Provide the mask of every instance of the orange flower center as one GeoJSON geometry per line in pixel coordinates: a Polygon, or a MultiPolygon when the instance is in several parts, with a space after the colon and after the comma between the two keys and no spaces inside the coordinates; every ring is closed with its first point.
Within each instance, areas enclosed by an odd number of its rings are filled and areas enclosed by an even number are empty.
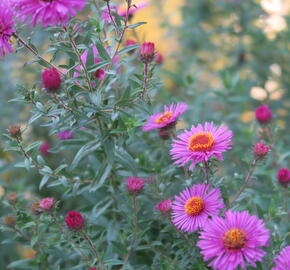
{"type": "Polygon", "coordinates": [[[237,228],[233,228],[233,229],[228,230],[225,234],[223,238],[225,246],[229,249],[235,251],[235,250],[239,250],[245,246],[247,238],[246,233],[242,230],[237,228]]]}
{"type": "Polygon", "coordinates": [[[209,151],[211,150],[213,145],[214,145],[214,139],[211,133],[209,132],[199,132],[193,135],[189,138],[188,149],[194,152],[197,151],[206,152],[204,151],[209,151]]]}
{"type": "Polygon", "coordinates": [[[186,201],[185,206],[184,206],[186,214],[192,216],[196,216],[200,214],[204,209],[205,207],[204,200],[200,197],[196,196],[198,197],[192,197],[186,201]]]}
{"type": "Polygon", "coordinates": [[[173,114],[172,112],[168,111],[169,112],[165,112],[160,115],[156,120],[155,118],[155,122],[158,124],[162,124],[171,119],[173,114]]]}

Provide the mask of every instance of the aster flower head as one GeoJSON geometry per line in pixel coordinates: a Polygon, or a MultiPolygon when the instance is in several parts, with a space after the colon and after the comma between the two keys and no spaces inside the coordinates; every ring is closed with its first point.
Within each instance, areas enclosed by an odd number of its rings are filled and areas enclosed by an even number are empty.
{"type": "Polygon", "coordinates": [[[77,211],[73,211],[75,210],[68,212],[66,217],[65,218],[65,222],[68,228],[74,231],[80,230],[84,225],[84,220],[82,214],[77,211]]]}
{"type": "Polygon", "coordinates": [[[140,60],[145,64],[147,64],[153,61],[155,56],[155,44],[152,42],[143,42],[139,48],[139,50],[140,60]]]}
{"type": "Polygon", "coordinates": [[[172,203],[171,199],[166,199],[164,200],[155,206],[155,209],[159,211],[164,215],[169,215],[171,213],[172,209],[172,203]]]}
{"type": "Polygon", "coordinates": [[[172,221],[175,226],[179,229],[186,232],[190,233],[202,228],[209,220],[209,216],[214,216],[218,214],[220,210],[224,208],[224,206],[219,189],[213,188],[208,184],[196,184],[191,187],[184,190],[178,195],[180,196],[175,196],[175,199],[172,204],[172,221]]]}
{"type": "Polygon", "coordinates": [[[245,270],[247,263],[255,267],[257,261],[261,262],[263,256],[267,253],[260,248],[267,245],[269,240],[269,230],[265,226],[264,222],[255,216],[251,216],[247,211],[240,212],[226,211],[224,219],[218,216],[214,216],[204,227],[202,233],[201,231],[197,245],[201,249],[201,253],[205,261],[211,260],[208,266],[215,270],[236,270],[240,267],[245,270]]]}
{"type": "Polygon", "coordinates": [[[77,12],[83,9],[88,0],[12,0],[16,9],[18,13],[19,18],[22,22],[27,21],[33,26],[40,23],[44,27],[48,26],[64,25],[70,18],[76,16],[77,12]]]}
{"type": "Polygon", "coordinates": [[[142,189],[145,183],[145,180],[141,178],[137,177],[129,177],[125,179],[127,187],[127,188],[131,194],[135,195],[139,193],[142,189]]]}
{"type": "Polygon", "coordinates": [[[253,153],[256,158],[261,158],[265,157],[268,153],[270,149],[270,148],[267,144],[266,146],[263,142],[259,142],[255,144],[253,148],[253,153]]]}
{"type": "Polygon", "coordinates": [[[0,3],[0,57],[1,57],[5,56],[7,52],[11,53],[13,51],[12,47],[10,43],[10,39],[14,32],[16,31],[15,26],[15,22],[13,18],[13,12],[9,1],[3,0],[0,3]]]}
{"type": "Polygon", "coordinates": [[[46,211],[47,211],[51,210],[55,202],[54,198],[48,197],[46,198],[44,198],[39,201],[39,207],[46,211]]]}
{"type": "Polygon", "coordinates": [[[186,111],[188,107],[186,104],[182,103],[178,103],[176,104],[172,104],[168,107],[169,106],[164,105],[164,112],[159,112],[150,116],[147,120],[147,121],[144,126],[143,124],[142,131],[147,132],[155,129],[170,128],[175,125],[175,124],[180,116],[181,115],[186,111]]]}
{"type": "Polygon", "coordinates": [[[196,163],[207,161],[213,156],[216,156],[219,160],[223,160],[222,153],[231,148],[232,140],[233,133],[224,125],[216,126],[212,123],[207,122],[203,125],[199,123],[196,127],[193,125],[190,130],[184,130],[184,132],[176,137],[178,138],[174,140],[170,152],[173,160],[177,160],[173,163],[183,167],[186,163],[191,162],[189,169],[193,169],[196,163]]]}
{"type": "Polygon", "coordinates": [[[283,270],[290,269],[290,246],[286,246],[277,256],[273,261],[274,261],[275,265],[276,266],[271,269],[273,270],[283,270]]]}
{"type": "Polygon", "coordinates": [[[51,68],[49,69],[45,69],[42,73],[42,82],[47,92],[52,93],[56,93],[59,89],[61,85],[61,79],[60,75],[56,69],[55,68],[51,68]]]}
{"type": "Polygon", "coordinates": [[[290,182],[290,170],[289,170],[286,168],[280,168],[277,173],[277,177],[278,181],[282,186],[287,187],[290,182]]]}
{"type": "Polygon", "coordinates": [[[269,107],[269,105],[262,105],[258,107],[257,108],[255,112],[256,118],[256,119],[259,123],[264,124],[268,123],[271,119],[272,117],[272,113],[269,107]]]}

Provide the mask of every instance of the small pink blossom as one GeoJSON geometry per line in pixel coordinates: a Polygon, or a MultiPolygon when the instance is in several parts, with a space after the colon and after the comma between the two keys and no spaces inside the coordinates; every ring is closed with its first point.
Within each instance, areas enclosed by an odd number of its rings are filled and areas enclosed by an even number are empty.
{"type": "Polygon", "coordinates": [[[74,131],[72,131],[66,130],[68,131],[63,131],[58,133],[57,135],[59,140],[67,140],[72,139],[74,135],[74,131]]]}
{"type": "Polygon", "coordinates": [[[144,185],[145,181],[144,179],[137,177],[129,177],[125,179],[128,190],[131,194],[135,194],[135,195],[141,191],[144,185]]]}
{"type": "Polygon", "coordinates": [[[158,53],[155,54],[155,62],[158,64],[163,64],[164,60],[164,58],[162,54],[158,52],[158,53]]]}
{"type": "Polygon", "coordinates": [[[47,142],[45,142],[41,144],[39,148],[40,153],[45,156],[49,154],[49,151],[51,147],[49,143],[47,142]]]}
{"type": "Polygon", "coordinates": [[[155,209],[159,211],[163,214],[165,215],[169,215],[171,213],[172,207],[172,203],[171,199],[166,199],[164,200],[155,206],[155,209]]]}
{"type": "Polygon", "coordinates": [[[57,92],[61,85],[61,79],[60,75],[56,69],[55,68],[51,68],[49,69],[45,69],[42,73],[42,81],[43,85],[47,91],[47,92],[52,93],[53,93],[57,92]]]}
{"type": "Polygon", "coordinates": [[[270,147],[266,145],[262,142],[259,142],[255,144],[253,148],[253,153],[256,158],[260,158],[265,157],[268,153],[270,149],[270,147]]]}
{"type": "Polygon", "coordinates": [[[40,200],[39,205],[39,207],[47,211],[51,210],[51,209],[53,206],[55,201],[54,198],[48,197],[49,198],[44,198],[40,200]]]}
{"type": "Polygon", "coordinates": [[[261,123],[261,124],[265,124],[269,122],[270,121],[272,117],[272,113],[269,107],[269,105],[262,105],[258,107],[255,112],[256,117],[257,121],[261,123]]]}
{"type": "Polygon", "coordinates": [[[279,182],[282,186],[287,187],[290,182],[290,170],[289,170],[286,168],[280,168],[277,173],[277,178],[279,182]]]}
{"type": "Polygon", "coordinates": [[[153,60],[155,56],[155,44],[151,42],[145,42],[140,46],[139,50],[140,58],[143,63],[147,64],[153,61],[153,60]]]}

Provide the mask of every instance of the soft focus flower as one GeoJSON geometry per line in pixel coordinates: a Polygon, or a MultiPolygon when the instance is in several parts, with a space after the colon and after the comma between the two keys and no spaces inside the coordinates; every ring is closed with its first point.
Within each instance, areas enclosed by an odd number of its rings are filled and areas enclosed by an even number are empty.
{"type": "Polygon", "coordinates": [[[259,142],[255,144],[253,148],[253,153],[256,158],[261,158],[267,155],[270,149],[270,147],[266,145],[262,142],[259,142]]]}
{"type": "Polygon", "coordinates": [[[68,228],[75,231],[81,229],[84,225],[84,220],[81,214],[82,213],[80,213],[76,211],[70,211],[65,218],[65,221],[68,228]]]}
{"type": "Polygon", "coordinates": [[[40,153],[45,156],[49,154],[49,152],[48,152],[51,147],[49,143],[47,142],[45,142],[41,144],[39,148],[40,153]]]}
{"type": "Polygon", "coordinates": [[[39,204],[39,202],[32,202],[31,207],[31,211],[36,215],[38,215],[42,213],[42,210],[39,204]]]}
{"type": "Polygon", "coordinates": [[[153,61],[155,56],[155,44],[151,42],[145,42],[140,46],[139,50],[140,58],[143,63],[147,64],[153,61]]]}
{"type": "Polygon", "coordinates": [[[281,254],[277,255],[276,259],[273,260],[275,264],[275,267],[272,268],[272,270],[283,270],[290,269],[290,246],[286,246],[280,253],[281,254]]]}
{"type": "Polygon", "coordinates": [[[97,268],[89,268],[89,270],[97,270],[97,268]]]}
{"type": "Polygon", "coordinates": [[[204,225],[208,222],[209,218],[213,216],[218,214],[219,212],[224,206],[219,189],[215,188],[211,189],[209,184],[196,184],[189,188],[187,188],[180,193],[179,196],[175,196],[172,206],[172,221],[175,226],[179,229],[186,232],[193,232],[199,229],[202,229],[204,225]]]}
{"type": "Polygon", "coordinates": [[[21,127],[19,125],[13,124],[15,125],[11,125],[8,129],[9,130],[7,130],[10,136],[14,138],[17,138],[21,137],[21,127]]]}
{"type": "MultiPolygon", "coordinates": [[[[143,2],[145,3],[135,4],[130,8],[130,9],[128,13],[128,14],[130,17],[131,18],[137,11],[142,9],[148,6],[148,3],[147,2],[143,2]]],[[[119,16],[126,17],[127,9],[127,7],[123,8],[122,7],[118,7],[118,11],[117,12],[119,16]]]]}
{"type": "Polygon", "coordinates": [[[290,170],[289,170],[285,168],[280,168],[277,173],[277,178],[279,182],[282,186],[286,186],[287,187],[288,183],[289,185],[290,179],[290,170]]]}
{"type": "Polygon", "coordinates": [[[218,216],[213,216],[211,220],[204,226],[199,238],[197,245],[201,250],[201,253],[205,261],[212,261],[207,265],[216,270],[236,270],[239,266],[243,269],[246,269],[246,263],[250,264],[254,267],[256,267],[255,261],[262,261],[262,257],[267,253],[260,248],[267,245],[269,240],[269,230],[265,227],[264,222],[257,217],[249,215],[248,211],[238,212],[226,211],[224,219],[218,216]]]}
{"type": "Polygon", "coordinates": [[[163,214],[165,215],[169,215],[171,213],[172,207],[172,203],[171,199],[166,199],[164,200],[155,206],[155,209],[159,211],[163,214]]]}
{"type": "Polygon", "coordinates": [[[157,54],[156,52],[155,58],[155,62],[158,64],[162,64],[164,62],[164,58],[162,54],[158,52],[157,54]]]}
{"type": "Polygon", "coordinates": [[[126,184],[128,189],[131,194],[136,194],[141,191],[144,185],[145,181],[144,179],[136,177],[130,177],[126,178],[126,184]]]}
{"type": "Polygon", "coordinates": [[[130,46],[135,45],[138,43],[136,41],[131,39],[127,39],[125,42],[125,46],[130,46]]]}
{"type": "Polygon", "coordinates": [[[172,159],[177,160],[173,163],[183,167],[186,163],[191,162],[190,169],[194,167],[196,163],[207,161],[213,156],[216,156],[219,160],[223,160],[222,153],[231,148],[231,142],[233,134],[225,125],[216,126],[212,123],[206,122],[203,127],[200,123],[195,128],[194,124],[189,131],[186,130],[181,134],[176,137],[178,138],[174,140],[170,152],[172,159]]]}
{"type": "Polygon", "coordinates": [[[43,210],[49,211],[53,206],[55,201],[54,198],[48,197],[49,198],[44,198],[39,201],[39,204],[40,208],[45,209],[43,210]]]}
{"type": "Polygon", "coordinates": [[[272,114],[271,110],[270,110],[268,105],[262,105],[258,107],[255,112],[257,121],[263,124],[267,123],[271,120],[272,116],[272,114]]]}
{"type": "Polygon", "coordinates": [[[18,197],[16,193],[9,193],[6,197],[7,201],[11,204],[14,204],[16,202],[18,197]]]}
{"type": "Polygon", "coordinates": [[[13,0],[15,7],[18,12],[18,18],[22,21],[29,21],[34,27],[36,24],[40,24],[44,27],[49,25],[54,26],[59,24],[64,25],[70,18],[75,16],[77,12],[82,10],[88,0],[26,0],[13,0]]]}
{"type": "Polygon", "coordinates": [[[10,39],[13,33],[16,31],[15,26],[15,22],[13,18],[13,14],[9,1],[2,0],[0,3],[0,56],[4,56],[7,52],[11,53],[13,51],[12,47],[10,43],[10,39]]]}
{"type": "Polygon", "coordinates": [[[72,139],[74,135],[74,131],[72,131],[66,130],[68,131],[63,131],[58,133],[57,135],[59,140],[65,140],[72,139]]]}
{"type": "Polygon", "coordinates": [[[12,227],[16,225],[16,221],[17,221],[16,217],[11,215],[6,215],[8,216],[3,217],[3,224],[9,227],[12,227]]]}
{"type": "MultiPolygon", "coordinates": [[[[107,7],[103,10],[102,11],[101,20],[106,24],[107,24],[111,23],[111,19],[108,8],[107,7]]],[[[114,20],[115,20],[114,12],[115,14],[117,11],[117,6],[113,5],[110,5],[111,15],[114,20]]]]}
{"type": "Polygon", "coordinates": [[[143,124],[142,130],[146,132],[149,131],[156,129],[167,128],[174,126],[180,115],[181,115],[186,111],[188,107],[186,104],[182,103],[178,103],[176,104],[171,104],[168,108],[165,104],[164,107],[164,111],[163,113],[159,112],[150,116],[147,120],[147,121],[144,126],[143,124]]]}
{"type": "Polygon", "coordinates": [[[54,93],[58,91],[61,85],[61,79],[60,75],[56,69],[54,68],[50,68],[52,69],[45,69],[42,73],[42,81],[43,85],[47,91],[47,92],[52,93],[54,93]]]}

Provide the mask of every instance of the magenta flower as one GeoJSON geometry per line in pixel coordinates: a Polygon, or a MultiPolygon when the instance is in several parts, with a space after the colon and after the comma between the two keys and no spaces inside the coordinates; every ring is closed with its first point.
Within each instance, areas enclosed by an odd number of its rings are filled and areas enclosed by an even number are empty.
{"type": "Polygon", "coordinates": [[[172,221],[175,226],[179,229],[186,232],[190,232],[190,233],[203,228],[205,224],[209,221],[209,217],[217,215],[224,206],[219,189],[214,188],[210,190],[210,185],[206,184],[196,184],[189,188],[187,188],[181,192],[179,196],[175,196],[175,201],[173,201],[172,210],[172,221]]]}
{"type": "Polygon", "coordinates": [[[16,30],[15,27],[15,22],[13,18],[13,13],[10,5],[8,1],[2,0],[0,3],[0,56],[3,57],[7,52],[11,53],[13,51],[12,47],[10,43],[10,39],[13,34],[16,30]]]}
{"type": "Polygon", "coordinates": [[[145,64],[147,64],[153,61],[155,56],[155,44],[152,42],[143,42],[139,48],[139,50],[140,60],[145,64]]]}
{"type": "Polygon", "coordinates": [[[84,7],[88,0],[13,0],[15,8],[18,12],[19,18],[22,21],[29,21],[34,27],[36,24],[40,24],[44,27],[49,25],[54,26],[59,24],[63,25],[72,17],[76,15],[77,11],[81,11],[84,7]]]}
{"type": "Polygon", "coordinates": [[[280,253],[277,257],[277,258],[273,260],[275,264],[275,267],[272,268],[272,270],[283,270],[290,269],[290,246],[286,246],[280,253]]]}
{"type": "Polygon", "coordinates": [[[41,144],[39,148],[40,153],[45,156],[49,154],[49,152],[48,152],[51,147],[49,143],[47,142],[45,142],[41,144]]]}
{"type": "Polygon", "coordinates": [[[218,216],[213,216],[211,220],[204,226],[203,230],[200,234],[199,240],[197,246],[201,249],[201,253],[205,261],[210,260],[209,266],[216,270],[236,270],[239,266],[245,270],[246,268],[246,263],[248,263],[254,267],[256,267],[255,261],[262,261],[262,257],[267,253],[260,248],[267,245],[269,240],[269,230],[265,227],[264,222],[257,217],[249,215],[248,211],[238,212],[226,211],[224,219],[218,216]]]}
{"type": "Polygon", "coordinates": [[[193,169],[196,163],[205,161],[207,162],[212,156],[216,156],[219,160],[223,160],[222,153],[231,148],[231,142],[233,134],[225,125],[216,126],[212,123],[206,122],[203,127],[200,123],[195,128],[194,124],[189,131],[186,130],[181,134],[176,137],[178,138],[174,140],[170,152],[172,159],[177,160],[173,163],[183,167],[186,163],[191,162],[189,169],[193,169]]]}
{"type": "Polygon", "coordinates": [[[63,131],[58,133],[57,135],[59,140],[67,140],[72,139],[74,135],[74,131],[72,131],[66,130],[68,131],[63,131]]]}
{"type": "Polygon", "coordinates": [[[279,182],[282,186],[287,187],[290,182],[290,170],[289,170],[286,168],[280,168],[277,173],[277,178],[279,182]]]}
{"type": "Polygon", "coordinates": [[[159,211],[163,214],[165,215],[169,215],[171,213],[172,209],[172,203],[171,199],[166,199],[164,200],[155,206],[155,209],[159,211]]]}
{"type": "Polygon", "coordinates": [[[131,194],[135,194],[135,195],[141,191],[144,185],[145,181],[144,179],[136,177],[129,177],[125,179],[128,190],[131,194]]]}
{"type": "Polygon", "coordinates": [[[42,73],[42,81],[43,85],[47,91],[47,92],[52,93],[56,93],[59,89],[61,85],[61,78],[59,73],[55,68],[51,68],[49,69],[45,69],[42,73]]]}
{"type": "Polygon", "coordinates": [[[262,142],[260,142],[256,143],[253,147],[253,153],[256,158],[261,158],[265,157],[268,153],[270,149],[270,146],[266,145],[262,142]]]}
{"type": "MultiPolygon", "coordinates": [[[[111,17],[110,17],[108,8],[106,7],[102,12],[101,19],[105,24],[109,24],[111,21],[111,17]]],[[[110,5],[111,15],[114,20],[115,20],[114,12],[115,14],[117,11],[117,6],[113,5],[110,5]]]]}
{"type": "Polygon", "coordinates": [[[155,54],[155,63],[158,64],[163,64],[164,60],[164,56],[159,52],[155,54]]]}
{"type": "Polygon", "coordinates": [[[179,117],[181,115],[186,111],[188,107],[186,104],[182,103],[177,103],[179,104],[171,104],[168,108],[165,104],[164,107],[164,111],[163,113],[159,112],[150,116],[145,124],[144,126],[143,124],[142,130],[145,132],[150,131],[155,129],[168,128],[172,127],[175,124],[179,117]]]}
{"type": "Polygon", "coordinates": [[[53,206],[55,201],[54,198],[48,197],[49,198],[44,198],[40,200],[39,205],[39,207],[47,211],[49,211],[53,206]]]}
{"type": "Polygon", "coordinates": [[[256,120],[262,124],[265,124],[269,122],[272,118],[272,112],[269,107],[269,105],[262,105],[258,107],[257,107],[256,111],[255,109],[256,120]]]}

